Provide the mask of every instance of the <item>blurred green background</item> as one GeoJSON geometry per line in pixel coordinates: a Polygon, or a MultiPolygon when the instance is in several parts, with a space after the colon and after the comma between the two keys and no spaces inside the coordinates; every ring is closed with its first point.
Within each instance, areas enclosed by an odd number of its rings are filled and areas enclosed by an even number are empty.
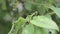
{"type": "MultiPolygon", "coordinates": [[[[16,0],[0,0],[0,34],[6,34],[10,31],[12,24],[12,20],[18,19],[17,18],[19,14],[19,13],[16,7],[16,0]]],[[[53,0],[57,2],[56,3],[57,7],[60,7],[60,0],[53,0]]],[[[23,9],[22,4],[20,9],[22,10],[23,9]]],[[[58,17],[59,20],[56,21],[57,23],[60,19],[60,17],[59,19],[58,17]]],[[[60,27],[60,22],[58,24],[60,27]]],[[[22,0],[18,0],[20,1],[22,0]]],[[[23,1],[24,1],[25,0],[23,0],[23,1]]],[[[18,1],[17,0],[17,2],[18,2],[18,1]]],[[[57,18],[57,17],[56,16],[56,18],[57,18]]]]}

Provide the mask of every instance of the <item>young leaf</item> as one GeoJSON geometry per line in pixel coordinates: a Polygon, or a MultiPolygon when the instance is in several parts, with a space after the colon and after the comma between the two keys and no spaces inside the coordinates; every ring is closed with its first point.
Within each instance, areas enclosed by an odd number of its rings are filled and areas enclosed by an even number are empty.
{"type": "Polygon", "coordinates": [[[48,18],[48,15],[47,17],[45,16],[36,16],[32,18],[34,19],[29,22],[39,27],[44,28],[50,29],[54,29],[59,31],[59,29],[57,25],[56,24],[52,19],[48,18]]]}

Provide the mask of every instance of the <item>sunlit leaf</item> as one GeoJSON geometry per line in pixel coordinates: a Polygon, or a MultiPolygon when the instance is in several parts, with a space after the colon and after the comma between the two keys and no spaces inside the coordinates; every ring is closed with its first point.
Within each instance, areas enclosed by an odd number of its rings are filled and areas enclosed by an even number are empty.
{"type": "Polygon", "coordinates": [[[59,31],[58,27],[55,22],[51,19],[46,17],[47,16],[36,16],[32,18],[34,19],[29,22],[39,27],[50,29],[54,29],[59,31]]]}

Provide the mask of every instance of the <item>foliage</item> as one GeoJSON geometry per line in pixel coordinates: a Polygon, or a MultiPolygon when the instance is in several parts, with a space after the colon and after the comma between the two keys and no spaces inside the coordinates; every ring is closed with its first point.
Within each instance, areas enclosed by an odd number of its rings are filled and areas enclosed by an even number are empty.
{"type": "Polygon", "coordinates": [[[3,26],[0,25],[2,29],[4,25],[5,27],[3,28],[5,29],[0,32],[4,31],[2,32],[4,33],[0,33],[1,34],[60,34],[60,7],[59,9],[56,5],[56,2],[53,0],[0,0],[0,6],[1,4],[0,8],[1,6],[0,11],[0,19],[1,23],[3,26]]]}

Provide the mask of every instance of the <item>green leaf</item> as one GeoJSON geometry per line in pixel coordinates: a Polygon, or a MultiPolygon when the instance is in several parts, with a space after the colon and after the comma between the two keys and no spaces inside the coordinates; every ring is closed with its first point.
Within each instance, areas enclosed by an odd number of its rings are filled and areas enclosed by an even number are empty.
{"type": "Polygon", "coordinates": [[[31,20],[31,15],[28,15],[26,18],[27,21],[31,20]]]}
{"type": "Polygon", "coordinates": [[[27,26],[23,29],[22,34],[49,34],[48,30],[46,29],[41,28],[33,25],[31,24],[27,25],[25,25],[27,26]]]}
{"type": "Polygon", "coordinates": [[[12,24],[12,27],[9,33],[7,34],[17,34],[20,29],[25,25],[26,21],[24,18],[20,17],[19,19],[12,24]]]}
{"type": "Polygon", "coordinates": [[[35,27],[35,34],[42,34],[41,29],[37,27],[35,27]]]}
{"type": "Polygon", "coordinates": [[[44,28],[50,29],[54,29],[59,31],[59,29],[57,25],[56,24],[52,19],[48,18],[48,15],[47,17],[45,16],[35,16],[32,18],[34,19],[29,22],[39,27],[44,28]]]}
{"type": "Polygon", "coordinates": [[[25,4],[24,5],[27,10],[30,11],[32,10],[32,4],[30,2],[29,4],[30,0],[26,0],[25,4]]]}
{"type": "Polygon", "coordinates": [[[48,30],[50,34],[57,34],[57,31],[52,29],[50,29],[48,30]]]}
{"type": "Polygon", "coordinates": [[[53,6],[48,7],[55,12],[58,17],[60,17],[60,8],[57,8],[53,6]]]}
{"type": "Polygon", "coordinates": [[[22,34],[34,34],[34,28],[32,24],[28,24],[30,25],[25,25],[27,26],[23,29],[22,34]]]}
{"type": "Polygon", "coordinates": [[[44,5],[39,6],[41,7],[36,7],[39,9],[37,9],[40,15],[41,15],[45,14],[46,8],[44,5]]]}
{"type": "Polygon", "coordinates": [[[38,34],[49,34],[48,29],[38,28],[40,27],[35,26],[34,30],[35,32],[33,33],[38,34]]]}

